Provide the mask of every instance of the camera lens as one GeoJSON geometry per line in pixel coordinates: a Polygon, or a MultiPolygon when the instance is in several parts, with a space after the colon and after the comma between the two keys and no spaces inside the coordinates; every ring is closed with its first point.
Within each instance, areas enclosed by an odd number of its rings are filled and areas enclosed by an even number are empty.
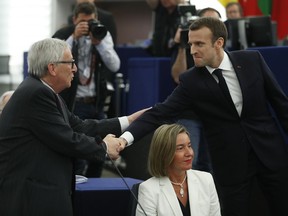
{"type": "Polygon", "coordinates": [[[92,33],[93,37],[99,40],[101,40],[106,36],[107,32],[107,31],[106,27],[96,20],[89,20],[88,23],[89,27],[89,31],[92,33]]]}

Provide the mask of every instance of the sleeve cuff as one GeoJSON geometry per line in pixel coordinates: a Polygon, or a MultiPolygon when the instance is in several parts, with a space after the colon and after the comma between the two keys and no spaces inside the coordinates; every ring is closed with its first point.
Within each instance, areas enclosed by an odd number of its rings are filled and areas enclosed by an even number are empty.
{"type": "Polygon", "coordinates": [[[128,117],[126,116],[122,116],[124,117],[120,117],[118,118],[120,123],[121,129],[122,132],[126,131],[125,130],[129,125],[128,117]]]}
{"type": "Polygon", "coordinates": [[[126,148],[127,147],[133,144],[134,138],[132,134],[129,132],[127,131],[123,133],[120,137],[125,139],[127,142],[126,148]]]}

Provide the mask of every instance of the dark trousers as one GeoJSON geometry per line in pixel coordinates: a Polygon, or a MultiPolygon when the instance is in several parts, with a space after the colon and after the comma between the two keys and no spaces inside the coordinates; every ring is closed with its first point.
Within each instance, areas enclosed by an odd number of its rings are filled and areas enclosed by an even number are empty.
{"type": "Polygon", "coordinates": [[[254,216],[256,212],[252,213],[248,206],[254,205],[259,200],[251,200],[251,196],[255,198],[253,195],[255,180],[264,196],[266,202],[263,205],[263,206],[258,209],[260,213],[263,207],[268,209],[267,215],[274,216],[288,216],[288,205],[287,201],[288,187],[288,167],[283,168],[275,171],[275,170],[272,171],[266,168],[259,160],[253,151],[251,151],[249,157],[249,168],[246,177],[244,181],[238,184],[226,186],[217,185],[217,188],[220,201],[221,204],[222,216],[254,216]]]}
{"type": "MultiPolygon", "coordinates": [[[[87,177],[101,177],[102,171],[103,170],[104,162],[102,161],[88,161],[80,159],[75,160],[75,173],[78,175],[83,175],[87,177]]],[[[103,110],[104,109],[97,109],[94,102],[92,100],[91,103],[90,103],[82,101],[76,101],[74,110],[74,114],[78,116],[80,118],[84,120],[85,119],[97,119],[99,120],[104,118],[105,116],[103,110]]]]}

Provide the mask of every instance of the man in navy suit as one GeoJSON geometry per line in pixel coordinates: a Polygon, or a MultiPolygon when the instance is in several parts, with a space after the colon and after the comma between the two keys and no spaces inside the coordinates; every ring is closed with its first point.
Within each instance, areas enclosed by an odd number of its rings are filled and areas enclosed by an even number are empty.
{"type": "Polygon", "coordinates": [[[162,124],[165,120],[174,118],[185,110],[190,109],[194,111],[202,121],[210,155],[215,181],[219,195],[222,211],[222,215],[227,216],[249,216],[249,199],[252,191],[251,187],[253,180],[257,180],[267,200],[271,215],[288,215],[287,195],[288,191],[288,158],[287,147],[281,130],[288,131],[288,99],[282,90],[259,52],[255,51],[243,51],[225,52],[224,48],[227,37],[227,31],[223,22],[218,19],[207,17],[197,19],[189,28],[189,43],[195,66],[180,76],[180,84],[174,91],[163,103],[157,104],[129,126],[127,130],[122,136],[122,145],[130,144],[145,134],[162,124]],[[274,110],[282,128],[280,128],[271,110],[274,110]],[[226,86],[226,91],[222,90],[221,86],[226,86]]]}

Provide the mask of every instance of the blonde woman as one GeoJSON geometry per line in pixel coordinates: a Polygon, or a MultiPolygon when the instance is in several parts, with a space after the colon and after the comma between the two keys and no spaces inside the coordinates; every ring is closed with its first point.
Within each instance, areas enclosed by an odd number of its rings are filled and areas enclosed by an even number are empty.
{"type": "Polygon", "coordinates": [[[153,136],[148,159],[148,168],[149,172],[153,177],[140,184],[138,197],[139,201],[136,211],[136,216],[140,216],[144,215],[151,216],[198,216],[217,216],[221,215],[219,202],[213,179],[210,173],[200,171],[192,170],[192,162],[194,155],[188,132],[183,126],[176,124],[166,125],[168,124],[159,127],[155,132],[153,136]]]}

